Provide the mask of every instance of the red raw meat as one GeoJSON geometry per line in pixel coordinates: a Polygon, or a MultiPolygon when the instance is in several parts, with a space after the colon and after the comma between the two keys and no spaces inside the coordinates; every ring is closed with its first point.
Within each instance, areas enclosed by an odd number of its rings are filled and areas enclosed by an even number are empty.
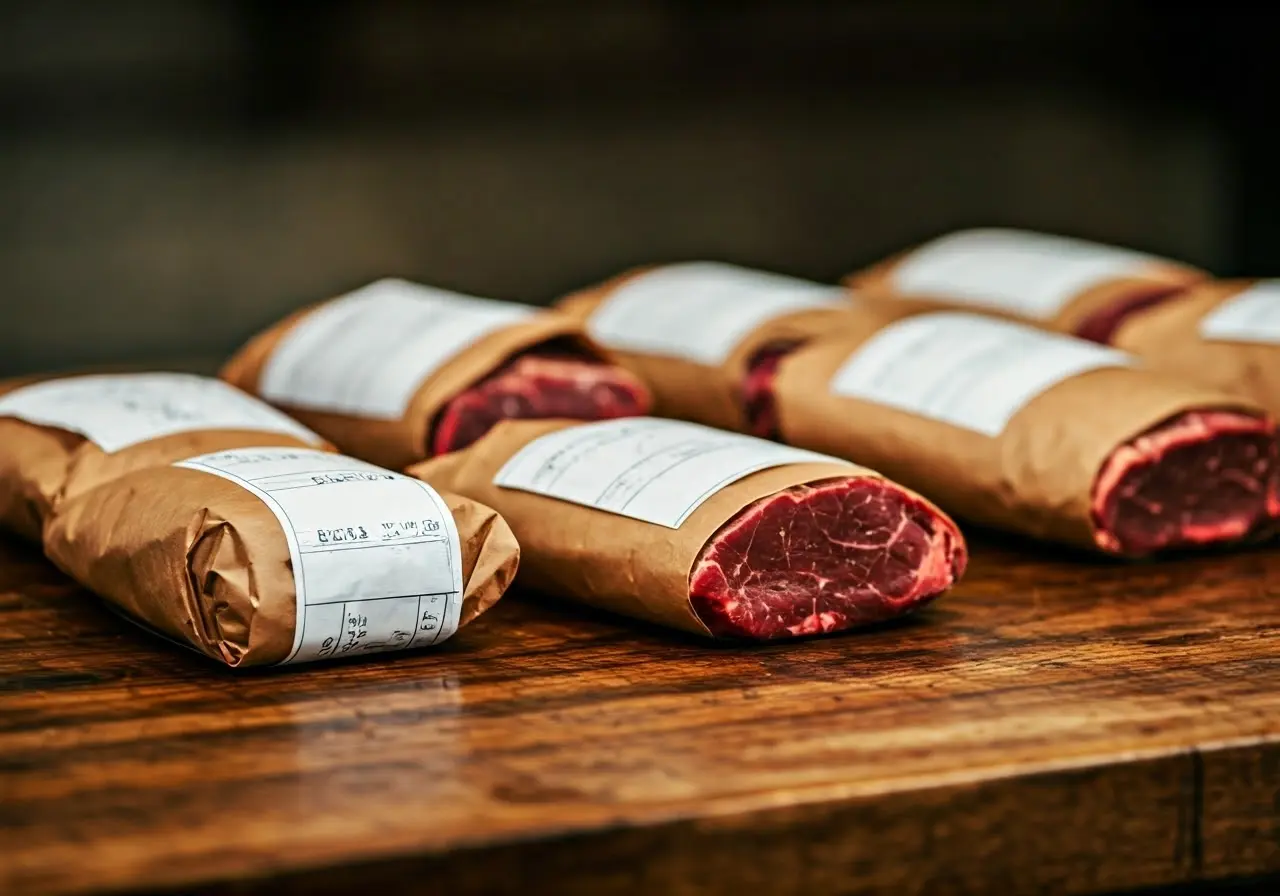
{"type": "Polygon", "coordinates": [[[1111,552],[1137,557],[1159,551],[1231,542],[1269,533],[1280,510],[1280,460],[1270,421],[1226,410],[1185,413],[1158,426],[1116,450],[1105,463],[1093,490],[1093,511],[1098,547],[1111,552]]]}
{"type": "MultiPolygon", "coordinates": [[[[1280,460],[1271,424],[1265,420],[1229,411],[1187,413],[1163,424],[1113,451],[1095,481],[1092,498],[1097,547],[1110,553],[1136,557],[1162,551],[1228,543],[1271,533],[1280,514],[1280,460]]],[[[761,350],[753,359],[743,385],[751,433],[764,438],[780,439],[773,387],[780,360],[797,345],[779,345],[761,350]]]]}
{"type": "Polygon", "coordinates": [[[1184,287],[1164,285],[1153,285],[1146,289],[1138,290],[1088,316],[1077,325],[1074,336],[1101,344],[1109,344],[1122,324],[1133,314],[1156,306],[1184,292],[1184,287]]]}
{"type": "Polygon", "coordinates": [[[741,396],[748,432],[758,437],[775,440],[779,439],[779,424],[773,385],[783,358],[803,345],[803,340],[781,340],[764,345],[748,359],[746,372],[741,387],[741,396]]]}
{"type": "Polygon", "coordinates": [[[870,477],[832,479],[808,486],[797,486],[754,502],[722,527],[701,551],[690,578],[690,601],[698,616],[716,636],[756,639],[774,639],[831,632],[899,617],[929,603],[961,577],[968,559],[964,539],[951,521],[918,497],[891,482],[870,477]]]}
{"type": "Polygon", "coordinates": [[[546,349],[519,355],[493,373],[449,401],[435,418],[430,444],[433,455],[464,449],[502,420],[560,418],[592,421],[648,414],[651,403],[648,389],[626,370],[601,362],[546,349]]]}

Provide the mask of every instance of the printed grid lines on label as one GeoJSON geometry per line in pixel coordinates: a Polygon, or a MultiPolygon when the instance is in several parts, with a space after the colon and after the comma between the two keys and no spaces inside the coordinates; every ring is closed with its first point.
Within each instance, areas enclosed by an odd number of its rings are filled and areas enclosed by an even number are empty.
{"type": "Polygon", "coordinates": [[[1034,397],[1067,378],[1098,368],[1132,366],[1133,360],[1128,354],[1069,337],[1042,332],[1026,326],[962,312],[938,312],[901,320],[883,329],[849,356],[830,381],[832,393],[877,403],[994,437],[1000,434],[1014,415],[1034,397]]]}
{"type": "Polygon", "coordinates": [[[1280,280],[1266,280],[1257,283],[1225,301],[1202,319],[1200,325],[1200,333],[1203,339],[1271,344],[1280,344],[1280,280]]]}
{"type": "Polygon", "coordinates": [[[537,312],[527,306],[472,297],[396,279],[380,280],[307,313],[284,337],[266,362],[259,388],[264,397],[273,402],[300,408],[393,420],[403,417],[419,387],[432,373],[462,351],[490,333],[530,318],[537,312]]]}
{"type": "Polygon", "coordinates": [[[674,529],[679,527],[701,504],[724,487],[752,473],[772,467],[809,462],[845,463],[824,455],[682,421],[647,418],[632,418],[581,425],[547,434],[529,443],[507,461],[494,478],[495,485],[536,493],[674,529]]]}
{"type": "MultiPolygon", "coordinates": [[[[631,504],[643,495],[646,487],[660,483],[663,477],[675,473],[684,464],[715,460],[714,455],[733,451],[736,446],[728,441],[717,444],[701,436],[662,446],[656,453],[642,457],[618,473],[589,503],[593,506],[627,516],[631,504]]],[[[709,483],[682,506],[673,502],[672,511],[676,519],[681,522],[708,497],[745,473],[730,472],[720,479],[709,483]]],[[[564,476],[573,472],[570,465],[552,461],[543,468],[549,475],[537,483],[554,493],[564,476]]],[[[621,447],[626,450],[627,446],[604,442],[593,443],[589,451],[607,451],[621,447]]],[[[612,442],[625,442],[633,433],[616,434],[612,442]]]]}
{"type": "Polygon", "coordinates": [[[640,274],[618,286],[593,313],[588,325],[591,335],[602,344],[615,349],[657,354],[709,365],[723,364],[742,340],[766,322],[790,313],[813,309],[839,307],[847,298],[842,288],[716,262],[692,262],[666,266],[640,274]]]}
{"type": "Polygon", "coordinates": [[[308,451],[249,449],[223,452],[183,461],[179,466],[199,470],[233,481],[259,497],[274,512],[285,534],[293,564],[298,607],[293,650],[285,663],[430,646],[451,636],[459,625],[462,587],[460,545],[452,516],[440,496],[424,483],[344,456],[308,451]]]}

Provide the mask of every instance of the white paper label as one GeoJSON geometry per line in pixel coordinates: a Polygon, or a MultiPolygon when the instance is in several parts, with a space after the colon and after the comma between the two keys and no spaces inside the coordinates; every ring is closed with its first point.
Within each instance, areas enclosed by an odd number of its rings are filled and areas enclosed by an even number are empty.
{"type": "Polygon", "coordinates": [[[82,434],[109,454],[143,441],[188,431],[221,429],[276,432],[317,444],[322,440],[302,425],[260,401],[219,380],[187,374],[171,373],[143,373],[87,376],[53,380],[28,386],[0,398],[0,416],[10,416],[38,425],[55,427],[82,434]]]}
{"type": "Polygon", "coordinates": [[[1035,319],[1047,319],[1058,313],[1067,302],[1084,291],[1110,279],[1133,275],[1158,260],[1155,256],[1075,239],[1013,230],[985,229],[964,231],[938,238],[909,254],[892,272],[893,285],[898,292],[947,298],[977,306],[993,308],[1035,319]]]}
{"type": "Polygon", "coordinates": [[[1200,326],[1201,337],[1208,340],[1235,341],[1280,344],[1280,280],[1269,280],[1260,282],[1224,302],[1202,319],[1200,326]]]}
{"type": "Polygon", "coordinates": [[[850,300],[841,288],[715,262],[699,262],[665,266],[622,283],[596,310],[588,323],[590,334],[600,343],[614,349],[679,358],[707,365],[722,364],[742,340],[765,322],[791,312],[839,305],[850,300]]]}
{"type": "Polygon", "coordinates": [[[1064,379],[1098,368],[1132,366],[1134,359],[1125,353],[1079,340],[976,314],[943,312],[904,319],[888,326],[854,352],[835,374],[830,384],[831,392],[880,404],[992,436],[998,436],[1016,412],[1037,395],[1064,379]]]}
{"type": "Polygon", "coordinates": [[[285,664],[429,646],[449,638],[458,628],[463,584],[459,539],[453,518],[441,497],[427,484],[348,457],[318,451],[260,448],[219,452],[189,459],[175,465],[212,474],[239,484],[262,500],[278,518],[289,546],[297,596],[297,617],[293,649],[285,664]]]}
{"type": "Polygon", "coordinates": [[[386,419],[401,419],[421,383],[440,366],[486,335],[534,316],[536,310],[527,306],[471,297],[395,279],[382,280],[335,300],[306,315],[280,342],[265,366],[259,389],[268,401],[300,408],[386,419]]]}
{"type": "Polygon", "coordinates": [[[782,465],[811,462],[848,463],[831,457],[755,438],[680,421],[650,418],[629,418],[586,424],[550,433],[529,443],[506,462],[493,479],[498,486],[532,492],[674,529],[679,527],[695,509],[722,488],[754,472],[782,465]]]}

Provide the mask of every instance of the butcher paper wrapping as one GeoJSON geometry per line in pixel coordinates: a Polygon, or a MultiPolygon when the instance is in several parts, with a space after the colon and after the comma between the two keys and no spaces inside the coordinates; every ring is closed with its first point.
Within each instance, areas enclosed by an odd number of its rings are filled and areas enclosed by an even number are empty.
{"type": "MultiPolygon", "coordinates": [[[[233,667],[274,664],[291,658],[300,621],[316,630],[299,641],[304,652],[296,661],[392,649],[416,636],[414,623],[423,617],[421,600],[383,610],[380,601],[321,604],[299,615],[294,577],[298,562],[280,520],[262,499],[239,483],[199,469],[157,463],[116,477],[61,504],[46,527],[45,552],[63,570],[143,625],[233,667]]],[[[499,599],[516,571],[519,549],[509,529],[495,512],[465,498],[439,493],[456,527],[461,558],[462,604],[454,609],[454,625],[465,625],[499,599]]],[[[332,578],[354,580],[354,589],[376,589],[384,566],[394,564],[371,551],[362,577],[358,551],[333,551],[332,578]]],[[[338,505],[328,513],[339,525],[350,508],[338,505]]],[[[392,516],[393,508],[371,508],[369,512],[392,516]]],[[[273,449],[251,449],[250,456],[270,453],[273,449]]],[[[339,466],[349,459],[327,453],[339,466]]],[[[312,590],[327,583],[311,581],[312,590]]],[[[339,483],[337,489],[358,487],[339,483]]]]}
{"type": "MultiPolygon", "coordinates": [[[[60,429],[32,425],[24,421],[0,414],[0,526],[31,541],[39,541],[43,522],[64,482],[71,455],[86,442],[83,436],[60,429]]],[[[39,382],[34,378],[0,382],[0,398],[16,389],[39,382]]]]}
{"type": "Polygon", "coordinates": [[[1044,328],[1074,335],[1091,316],[1118,305],[1131,306],[1162,297],[1208,278],[1203,271],[1168,260],[1076,240],[1024,232],[993,229],[959,232],[902,252],[846,278],[844,282],[870,302],[903,303],[916,312],[964,308],[1003,317],[1032,321],[1044,328]],[[923,251],[947,241],[948,257],[922,277],[902,277],[905,270],[923,251]],[[1072,267],[1058,268],[1055,263],[1067,256],[1072,267]]]}
{"type": "MultiPolygon", "coordinates": [[[[783,360],[775,385],[781,434],[786,443],[859,461],[920,492],[948,512],[989,526],[1096,549],[1091,500],[1095,479],[1112,451],[1145,431],[1184,412],[1207,409],[1238,410],[1261,417],[1266,413],[1253,403],[1133,366],[1100,366],[1069,376],[1030,397],[995,435],[865,399],[835,393],[832,382],[853,355],[878,333],[869,321],[861,329],[812,344],[783,360]]],[[[1084,342],[1046,335],[1040,338],[1068,341],[1100,354],[1110,351],[1084,342]]],[[[958,379],[942,377],[938,391],[959,388],[958,379]]],[[[894,326],[926,322],[930,316],[911,317],[894,326]]],[[[920,353],[894,363],[919,364],[920,353]]],[[[953,401],[983,396],[954,394],[953,401]]],[[[984,320],[981,316],[957,314],[957,318],[984,320]]]]}
{"type": "Polygon", "coordinates": [[[44,521],[57,503],[138,469],[162,465],[203,453],[250,445],[267,446],[325,447],[322,439],[291,419],[217,380],[181,373],[132,373],[70,376],[53,378],[30,377],[0,383],[0,526],[31,540],[39,540],[44,521]],[[105,447],[89,437],[94,434],[108,443],[105,447]]]}
{"type": "MultiPolygon", "coordinates": [[[[629,350],[610,345],[606,339],[597,338],[615,362],[633,372],[648,385],[654,397],[654,413],[662,416],[695,421],[723,429],[743,431],[747,423],[744,414],[742,388],[749,362],[761,348],[776,343],[803,342],[834,331],[844,325],[848,308],[833,304],[830,308],[814,307],[783,313],[765,321],[736,341],[722,361],[708,363],[670,353],[629,350]]],[[[630,271],[599,285],[575,293],[561,300],[556,307],[582,322],[589,332],[592,315],[621,287],[660,268],[647,267],[630,271]]],[[[713,322],[680,321],[681,328],[696,334],[701,327],[713,327],[713,322]]],[[[678,306],[683,300],[678,291],[674,291],[662,300],[678,306]]]]}
{"type": "Polygon", "coordinates": [[[495,485],[495,476],[516,453],[540,436],[583,425],[562,421],[504,421],[467,449],[413,466],[408,473],[444,490],[458,492],[497,509],[508,522],[522,546],[521,582],[535,589],[636,618],[703,635],[710,634],[689,603],[689,576],[700,551],[721,526],[753,501],[796,485],[846,476],[880,477],[878,473],[829,458],[762,469],[730,483],[708,497],[676,529],[527,491],[495,485]]]}
{"type": "Polygon", "coordinates": [[[1188,377],[1216,388],[1257,401],[1275,415],[1280,415],[1280,281],[1216,281],[1197,286],[1168,302],[1136,313],[1121,324],[1112,341],[1116,346],[1140,356],[1148,367],[1188,377]]]}
{"type": "MultiPolygon", "coordinates": [[[[506,308],[512,312],[511,320],[471,341],[450,345],[449,357],[409,387],[405,402],[389,412],[362,409],[357,399],[346,412],[320,408],[319,403],[303,403],[276,395],[264,388],[264,378],[277,350],[290,334],[314,315],[352,297],[345,296],[298,311],[251,339],[224,367],[220,374],[225,380],[280,407],[347,453],[396,470],[429,456],[428,445],[433,422],[446,403],[502,366],[510,357],[544,343],[568,344],[589,357],[602,356],[586,337],[580,322],[566,315],[510,303],[486,302],[493,308],[506,308]]],[[[364,376],[376,370],[403,335],[390,325],[367,337],[353,327],[347,334],[342,356],[317,355],[315,360],[350,379],[364,376]]],[[[400,286],[400,281],[379,281],[361,292],[385,286],[400,286]]],[[[429,289],[412,284],[402,284],[417,289],[429,289]]]]}

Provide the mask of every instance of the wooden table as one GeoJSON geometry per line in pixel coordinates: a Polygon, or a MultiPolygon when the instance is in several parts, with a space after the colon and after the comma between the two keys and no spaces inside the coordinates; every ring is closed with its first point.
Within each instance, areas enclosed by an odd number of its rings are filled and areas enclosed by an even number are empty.
{"type": "Polygon", "coordinates": [[[295,893],[363,892],[784,893],[945,891],[1085,893],[1277,873],[1280,864],[1280,551],[1126,567],[979,544],[967,582],[918,619],[862,634],[759,648],[720,647],[568,607],[513,596],[436,653],[283,672],[233,674],[152,638],[100,608],[31,553],[0,542],[0,893],[91,893],[136,889],[295,893]]]}

